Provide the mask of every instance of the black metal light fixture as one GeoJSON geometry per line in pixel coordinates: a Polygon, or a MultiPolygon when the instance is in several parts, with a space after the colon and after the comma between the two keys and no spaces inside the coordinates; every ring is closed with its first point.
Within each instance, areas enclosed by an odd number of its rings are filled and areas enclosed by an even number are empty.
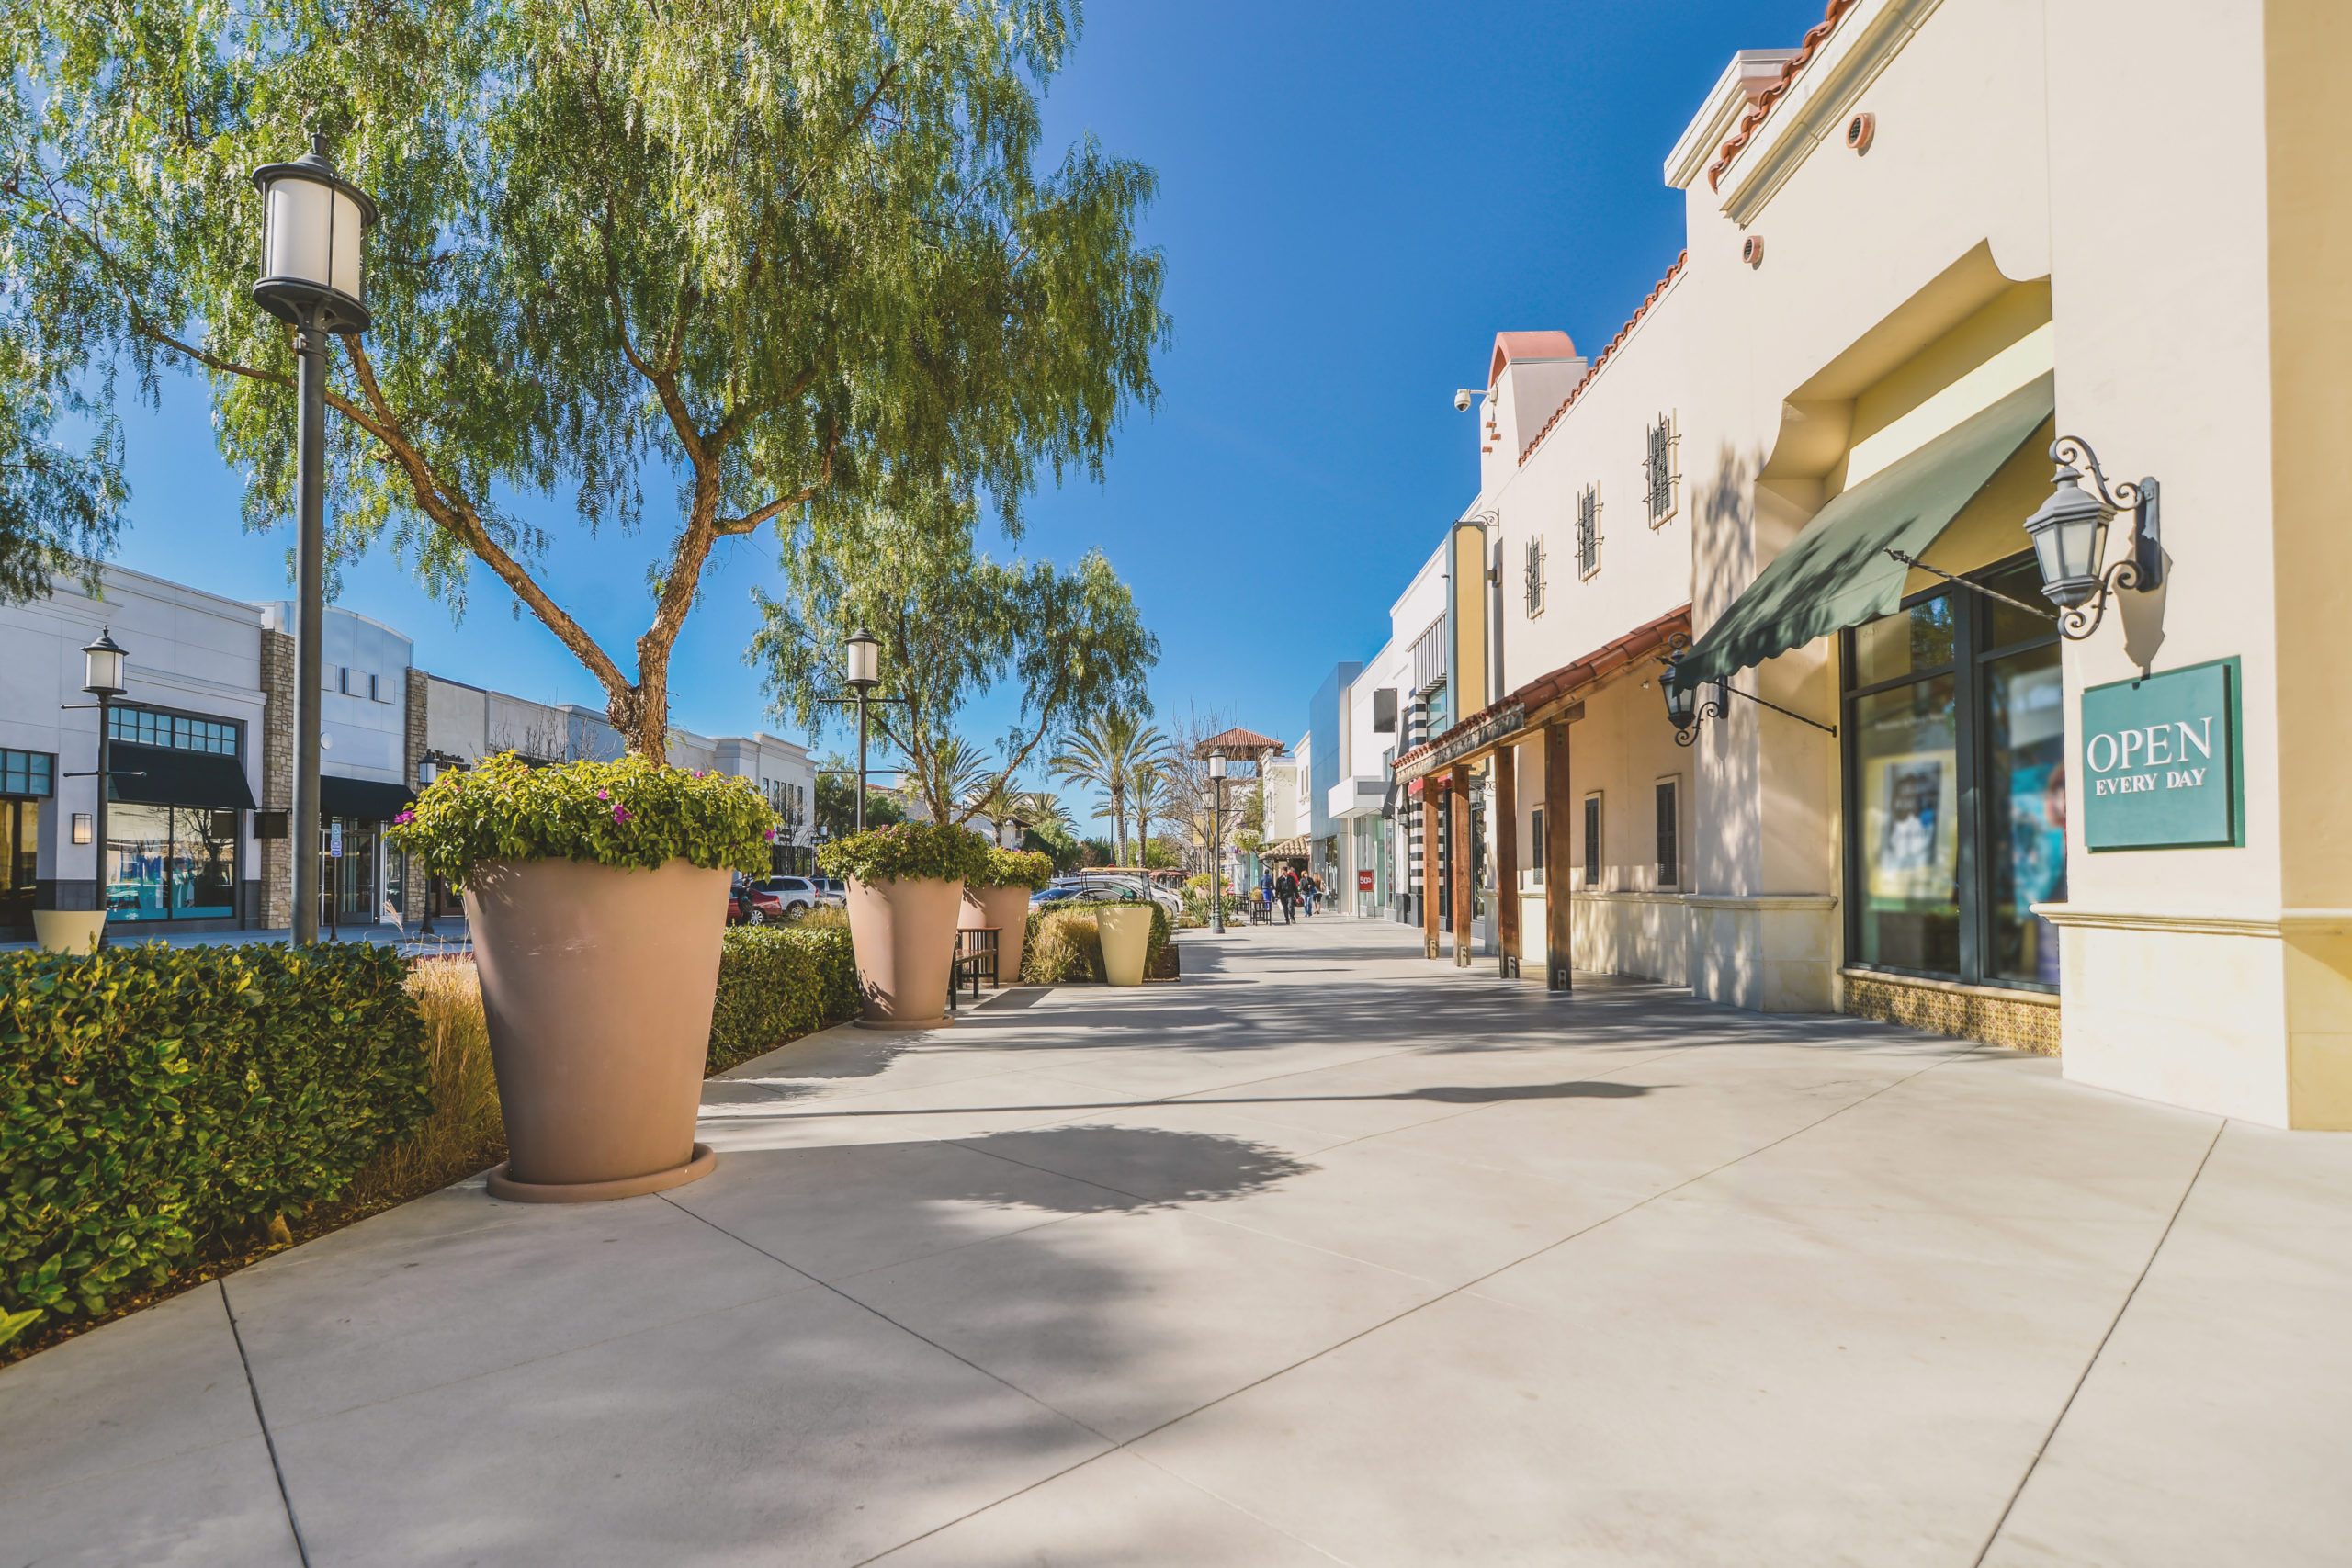
{"type": "Polygon", "coordinates": [[[1683,682],[1679,660],[1691,644],[1688,635],[1677,631],[1667,641],[1668,653],[1658,659],[1667,667],[1659,681],[1668,719],[1676,730],[1676,744],[1686,748],[1695,743],[1702,722],[1724,716],[1729,694],[1737,694],[1757,705],[1836,736],[1837,726],[1825,724],[1736,687],[1727,680],[1683,682]],[[1708,685],[1714,687],[1714,694],[1702,702],[1699,688],[1708,685]]]}
{"type": "Polygon", "coordinates": [[[96,764],[93,773],[67,773],[62,777],[92,776],[96,783],[94,832],[90,814],[73,814],[71,840],[75,846],[95,842],[96,863],[94,881],[97,911],[107,912],[107,823],[109,789],[113,776],[144,776],[143,773],[117,773],[111,765],[111,703],[125,694],[126,649],[112,640],[109,627],[102,627],[99,637],[82,649],[85,661],[85,692],[97,699],[94,704],[62,704],[63,710],[96,709],[98,715],[96,764]]]}
{"type": "Polygon", "coordinates": [[[2112,594],[2120,588],[2152,591],[2164,581],[2164,558],[2160,541],[2159,484],[2152,476],[2110,486],[2088,444],[2071,435],[2058,438],[2049,450],[2056,465],[2052,493],[2023,525],[2033,546],[2045,597],[2059,607],[2061,635],[2073,641],[2086,638],[2098,629],[2112,594]],[[2134,515],[2132,553],[2101,570],[2109,525],[2116,514],[2128,510],[2134,515]],[[2090,489],[2084,488],[2085,468],[2089,470],[2090,489]]]}
{"type": "Polygon", "coordinates": [[[867,764],[870,705],[884,703],[906,703],[910,699],[876,697],[872,694],[880,683],[879,666],[881,646],[877,638],[862,626],[847,639],[844,683],[852,689],[851,697],[819,699],[829,704],[854,704],[858,710],[858,762],[856,772],[855,831],[864,832],[867,783],[867,764]]]}
{"type": "Polygon", "coordinates": [[[300,944],[317,941],[322,876],[319,773],[323,580],[324,398],[328,333],[361,333],[370,325],[363,266],[363,235],[379,219],[374,201],[334,170],[322,135],[313,135],[311,151],[293,162],[264,165],[251,175],[265,206],[261,268],[251,296],[262,309],[295,328],[299,419],[295,768],[293,818],[293,940],[300,944]]]}
{"type": "Polygon", "coordinates": [[[1227,759],[1220,752],[1212,754],[1208,760],[1208,771],[1213,791],[1213,832],[1209,856],[1211,882],[1211,930],[1221,934],[1224,930],[1222,861],[1222,814],[1225,787],[1228,771],[1227,759]]]}

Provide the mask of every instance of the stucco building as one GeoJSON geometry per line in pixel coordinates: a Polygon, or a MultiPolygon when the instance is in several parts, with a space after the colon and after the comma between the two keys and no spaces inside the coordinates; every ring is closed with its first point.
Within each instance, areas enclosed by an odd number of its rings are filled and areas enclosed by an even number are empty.
{"type": "MultiPolygon", "coordinates": [[[[2096,0],[1836,0],[1803,40],[1734,57],[1663,166],[1686,200],[1687,245],[1606,347],[1587,354],[1556,331],[1498,333],[1475,415],[1480,483],[1442,545],[1446,698],[1425,742],[1397,741],[1387,852],[1442,872],[1453,908],[1410,906],[1440,945],[1564,986],[1574,968],[1661,977],[1747,1009],[1855,1012],[2062,1054],[2071,1078],[2279,1126],[2352,1126],[2352,808],[2338,784],[2339,728],[2317,722],[2340,668],[2351,536],[2329,505],[2352,479],[2351,197],[2331,172],[2330,86],[2352,67],[2352,9],[2334,4],[2096,0]],[[2077,491],[2052,479],[2057,439],[2086,486],[2095,451],[2109,490],[2102,578],[2034,551],[2024,524],[2077,491]],[[2063,628],[2044,583],[2072,574],[2080,612],[2063,628]],[[1417,787],[1439,831],[1408,836],[1417,787]]],[[[1348,694],[1352,712],[1416,697],[1393,640],[1348,694]]]]}

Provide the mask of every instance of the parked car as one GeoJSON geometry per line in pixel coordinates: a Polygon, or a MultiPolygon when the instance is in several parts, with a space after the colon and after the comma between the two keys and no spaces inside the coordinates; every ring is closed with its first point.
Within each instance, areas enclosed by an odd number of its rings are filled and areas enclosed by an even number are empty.
{"type": "Polygon", "coordinates": [[[777,896],[748,882],[739,880],[731,886],[728,908],[727,923],[756,925],[783,922],[786,918],[785,906],[777,896]]]}
{"type": "Polygon", "coordinates": [[[772,876],[754,884],[760,890],[775,895],[783,906],[783,918],[788,920],[797,919],[820,904],[839,904],[841,900],[823,891],[813,878],[796,876],[772,876]]]}
{"type": "Polygon", "coordinates": [[[1131,882],[1118,879],[1063,879],[1032,894],[1029,905],[1033,910],[1050,908],[1058,903],[1114,901],[1140,903],[1148,901],[1146,893],[1131,882]]]}
{"type": "Polygon", "coordinates": [[[1113,872],[1082,872],[1072,878],[1057,879],[1097,890],[1118,889],[1125,895],[1139,898],[1147,897],[1162,905],[1173,918],[1181,915],[1182,905],[1181,896],[1145,877],[1127,873],[1113,872]]]}

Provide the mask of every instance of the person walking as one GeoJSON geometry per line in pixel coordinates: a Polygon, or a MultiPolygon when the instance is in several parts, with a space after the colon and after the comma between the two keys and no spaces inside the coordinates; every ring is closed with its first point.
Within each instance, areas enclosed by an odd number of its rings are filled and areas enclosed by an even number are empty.
{"type": "Polygon", "coordinates": [[[1321,890],[1320,878],[1310,871],[1303,880],[1301,891],[1306,915],[1312,919],[1315,912],[1316,900],[1321,890]]]}
{"type": "Polygon", "coordinates": [[[1299,882],[1295,871],[1285,870],[1276,885],[1276,893],[1282,906],[1285,924],[1295,924],[1295,911],[1299,895],[1299,882]]]}

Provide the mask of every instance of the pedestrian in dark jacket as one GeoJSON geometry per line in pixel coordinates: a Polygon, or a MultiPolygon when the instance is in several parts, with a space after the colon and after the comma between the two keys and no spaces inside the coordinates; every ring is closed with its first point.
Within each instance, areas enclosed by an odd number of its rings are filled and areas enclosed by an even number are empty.
{"type": "Polygon", "coordinates": [[[1295,923],[1295,911],[1299,895],[1299,880],[1295,873],[1286,870],[1276,884],[1276,892],[1282,906],[1285,923],[1295,923]]]}

